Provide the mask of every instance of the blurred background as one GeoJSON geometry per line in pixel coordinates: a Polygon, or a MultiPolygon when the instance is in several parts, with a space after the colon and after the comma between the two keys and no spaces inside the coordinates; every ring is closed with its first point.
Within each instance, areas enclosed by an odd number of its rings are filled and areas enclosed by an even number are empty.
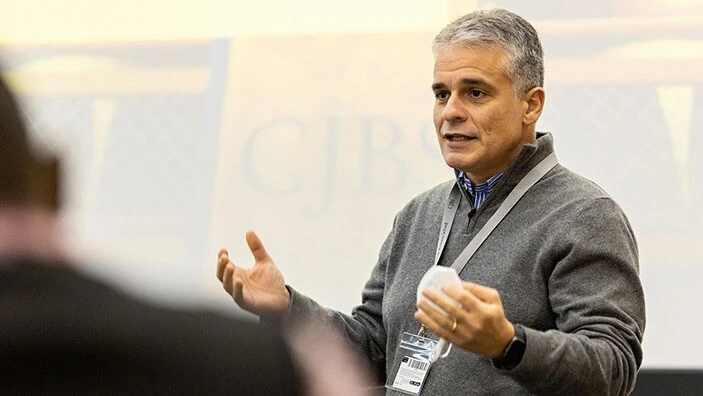
{"type": "Polygon", "coordinates": [[[236,315],[241,314],[214,277],[217,249],[227,246],[235,263],[246,266],[252,262],[243,237],[247,229],[256,230],[283,272],[288,283],[326,305],[346,311],[359,302],[361,290],[396,213],[412,196],[452,177],[439,152],[432,124],[432,38],[448,21],[478,7],[501,6],[529,18],[541,35],[546,55],[547,106],[537,129],[553,132],[560,162],[602,185],[625,209],[638,237],[648,313],[644,367],[703,368],[703,344],[691,341],[691,333],[703,326],[703,286],[703,4],[703,0],[595,0],[587,2],[540,1],[320,0],[197,1],[0,0],[0,60],[5,74],[19,94],[36,146],[62,153],[67,181],[64,216],[69,236],[91,272],[144,297],[174,304],[205,305],[236,315]]]}

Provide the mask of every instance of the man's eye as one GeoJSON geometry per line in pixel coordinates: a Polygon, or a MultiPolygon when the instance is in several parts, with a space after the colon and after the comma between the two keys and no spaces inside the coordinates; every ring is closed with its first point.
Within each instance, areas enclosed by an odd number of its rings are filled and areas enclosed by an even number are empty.
{"type": "Polygon", "coordinates": [[[449,97],[449,93],[447,92],[442,91],[435,93],[435,95],[436,99],[441,100],[443,101],[448,99],[449,97]]]}
{"type": "Polygon", "coordinates": [[[473,98],[481,98],[484,94],[482,91],[474,89],[469,91],[469,95],[473,98]]]}

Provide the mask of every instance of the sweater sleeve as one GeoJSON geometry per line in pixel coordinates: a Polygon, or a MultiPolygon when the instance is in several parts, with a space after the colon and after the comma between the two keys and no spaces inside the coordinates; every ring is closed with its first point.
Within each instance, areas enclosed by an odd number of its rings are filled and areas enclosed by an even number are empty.
{"type": "Polygon", "coordinates": [[[378,260],[362,292],[362,303],[353,309],[351,315],[323,307],[312,299],[287,286],[291,294],[291,304],[285,322],[294,325],[300,321],[322,326],[329,326],[346,337],[351,347],[362,357],[368,360],[370,367],[380,381],[385,381],[386,332],[382,316],[382,304],[384,292],[387,263],[389,258],[393,239],[393,232],[386,239],[380,251],[378,260]]]}
{"type": "Polygon", "coordinates": [[[624,214],[611,198],[598,198],[582,204],[572,219],[561,230],[553,230],[559,235],[551,239],[561,246],[555,249],[560,253],[548,279],[549,300],[555,319],[556,329],[542,331],[526,328],[526,351],[519,365],[506,373],[535,393],[542,395],[628,395],[634,386],[637,371],[642,361],[641,343],[645,324],[645,302],[639,274],[637,245],[630,226],[624,214]]]}

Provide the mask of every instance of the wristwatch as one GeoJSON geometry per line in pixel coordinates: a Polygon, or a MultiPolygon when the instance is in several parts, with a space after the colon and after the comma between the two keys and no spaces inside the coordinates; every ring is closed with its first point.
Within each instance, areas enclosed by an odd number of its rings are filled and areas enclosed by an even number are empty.
{"type": "Polygon", "coordinates": [[[510,370],[516,367],[522,360],[526,347],[526,338],[524,328],[520,324],[514,325],[515,330],[515,334],[506,347],[503,352],[503,356],[498,359],[493,359],[493,364],[500,369],[510,370]]]}

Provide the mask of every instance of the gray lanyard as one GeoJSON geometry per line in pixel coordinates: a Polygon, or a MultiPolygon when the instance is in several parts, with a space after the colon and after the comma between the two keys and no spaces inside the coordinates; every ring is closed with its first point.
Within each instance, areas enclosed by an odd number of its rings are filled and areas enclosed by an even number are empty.
{"type": "MultiPolygon", "coordinates": [[[[455,260],[451,266],[459,275],[465,267],[470,259],[491,233],[522,197],[526,192],[558,163],[555,153],[551,153],[521,179],[521,180],[512,190],[496,211],[455,260]]],[[[437,265],[442,252],[445,246],[458,208],[461,195],[458,184],[455,183],[451,191],[444,211],[435,259],[435,265],[437,265]]]]}

